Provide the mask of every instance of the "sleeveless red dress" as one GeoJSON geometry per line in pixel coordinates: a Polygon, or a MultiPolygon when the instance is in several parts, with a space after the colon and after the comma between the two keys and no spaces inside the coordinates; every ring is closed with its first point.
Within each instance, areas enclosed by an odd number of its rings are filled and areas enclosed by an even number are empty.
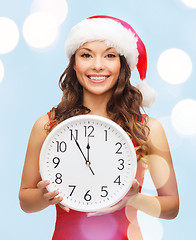
{"type": "MultiPolygon", "coordinates": [[[[142,239],[140,230],[138,225],[137,218],[137,210],[129,206],[122,209],[113,213],[99,216],[91,217],[87,217],[85,213],[72,210],[68,213],[62,209],[59,205],[56,205],[56,220],[55,229],[53,235],[52,240],[113,240],[142,239]],[[134,237],[130,236],[134,234],[134,237]]],[[[143,182],[145,169],[140,161],[138,161],[137,168],[136,179],[142,186],[143,182]]],[[[133,143],[136,148],[137,144],[133,143]]],[[[49,119],[51,115],[48,113],[49,119]]]]}

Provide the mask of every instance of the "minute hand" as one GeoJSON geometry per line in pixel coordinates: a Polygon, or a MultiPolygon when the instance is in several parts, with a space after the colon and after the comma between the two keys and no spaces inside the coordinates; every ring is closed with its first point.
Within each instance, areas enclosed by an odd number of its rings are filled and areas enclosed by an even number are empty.
{"type": "Polygon", "coordinates": [[[79,144],[73,135],[74,140],[76,144],[83,156],[86,162],[86,163],[90,169],[93,175],[95,175],[91,167],[90,168],[90,163],[86,158],[79,144]]]}

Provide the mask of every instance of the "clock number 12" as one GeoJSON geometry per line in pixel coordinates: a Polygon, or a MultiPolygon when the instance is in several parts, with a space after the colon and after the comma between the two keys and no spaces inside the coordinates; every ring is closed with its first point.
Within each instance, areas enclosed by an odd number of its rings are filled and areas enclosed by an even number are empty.
{"type": "Polygon", "coordinates": [[[93,133],[94,131],[94,126],[89,125],[91,126],[86,127],[88,126],[84,126],[85,132],[85,137],[94,137],[93,133]]]}

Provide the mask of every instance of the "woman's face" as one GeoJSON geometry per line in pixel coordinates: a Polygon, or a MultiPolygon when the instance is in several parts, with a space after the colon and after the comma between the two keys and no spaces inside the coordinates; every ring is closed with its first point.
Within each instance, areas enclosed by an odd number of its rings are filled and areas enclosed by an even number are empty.
{"type": "Polygon", "coordinates": [[[108,93],[112,94],[115,85],[118,79],[120,71],[121,64],[120,63],[120,57],[115,48],[108,47],[103,41],[91,41],[93,42],[88,42],[82,45],[76,52],[75,57],[75,61],[74,70],[76,71],[76,75],[79,82],[82,85],[84,94],[89,93],[96,95],[102,95],[108,93]]]}

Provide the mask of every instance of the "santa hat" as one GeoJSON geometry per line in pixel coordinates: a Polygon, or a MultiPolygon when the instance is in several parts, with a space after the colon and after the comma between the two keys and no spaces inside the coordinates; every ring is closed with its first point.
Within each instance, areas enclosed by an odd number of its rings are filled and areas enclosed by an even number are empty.
{"type": "Polygon", "coordinates": [[[143,107],[149,107],[155,102],[157,93],[153,89],[149,87],[146,81],[147,63],[147,56],[146,49],[144,44],[133,28],[126,22],[116,18],[108,16],[103,15],[99,15],[90,17],[82,21],[76,25],[71,29],[70,33],[66,42],[65,48],[67,56],[70,60],[71,57],[76,51],[82,45],[87,42],[98,40],[104,41],[109,47],[114,47],[120,55],[124,55],[131,70],[133,70],[137,67],[140,77],[141,82],[136,86],[141,92],[143,96],[143,107]]]}

